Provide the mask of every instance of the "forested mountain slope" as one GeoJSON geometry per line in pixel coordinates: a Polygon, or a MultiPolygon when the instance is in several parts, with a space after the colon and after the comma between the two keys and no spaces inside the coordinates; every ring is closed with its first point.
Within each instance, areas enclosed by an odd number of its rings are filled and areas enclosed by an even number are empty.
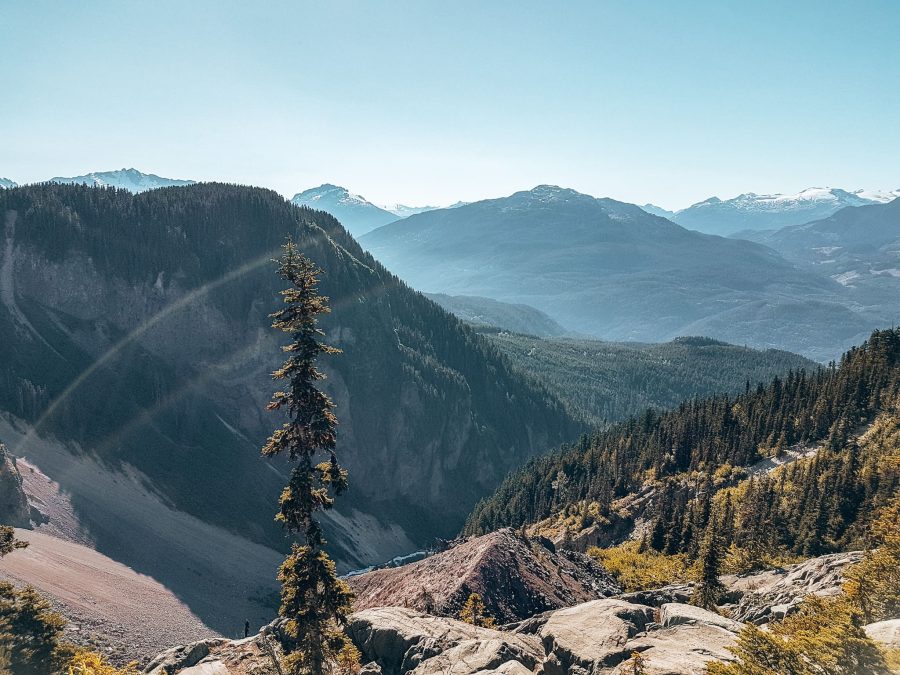
{"type": "Polygon", "coordinates": [[[755,387],[757,383],[770,381],[775,375],[785,375],[791,370],[816,370],[817,364],[801,356],[780,350],[757,350],[700,337],[686,337],[659,344],[605,342],[594,340],[567,338],[542,338],[499,330],[480,329],[508,359],[512,365],[543,383],[565,403],[573,415],[596,426],[625,419],[650,407],[658,409],[673,408],[686,399],[723,393],[736,394],[743,391],[748,382],[755,387]]]}
{"type": "MultiPolygon", "coordinates": [[[[458,529],[471,506],[522,460],[577,435],[579,429],[556,399],[534,383],[517,375],[480,336],[420,294],[413,292],[366,255],[332,216],[291,205],[272,191],[218,184],[201,184],[130,195],[126,191],[73,185],[37,185],[0,192],[0,222],[4,229],[0,275],[0,414],[12,454],[27,457],[71,493],[72,504],[99,548],[112,555],[140,557],[133,546],[142,531],[126,520],[141,509],[123,510],[121,523],[84,480],[77,486],[55,470],[82,457],[127,482],[176,511],[268,546],[284,546],[284,537],[273,520],[284,467],[262,460],[258,450],[279,419],[264,409],[274,386],[268,375],[280,361],[280,336],[269,328],[268,314],[279,306],[279,285],[271,259],[288,234],[323,268],[322,287],[334,311],[324,323],[328,340],[344,352],[321,363],[329,377],[324,385],[338,404],[339,443],[350,470],[349,506],[331,516],[333,551],[344,566],[375,563],[458,529]]],[[[144,558],[123,561],[139,571],[165,569],[163,549],[155,568],[144,558]]]]}
{"type": "Polygon", "coordinates": [[[712,521],[726,543],[815,555],[860,544],[863,524],[900,489],[900,409],[900,328],[875,332],[864,345],[850,350],[838,364],[812,373],[795,372],[740,395],[691,400],[671,412],[648,412],[550,455],[531,460],[526,467],[510,476],[492,497],[480,503],[467,522],[466,532],[475,533],[553,518],[576,531],[592,526],[623,536],[640,534],[648,545],[663,551],[696,553],[699,540],[712,521]],[[764,458],[777,458],[790,452],[808,456],[771,474],[750,468],[764,458]]]}
{"type": "Polygon", "coordinates": [[[477,328],[490,327],[513,331],[517,333],[542,337],[550,337],[566,335],[568,331],[550,318],[547,314],[527,305],[505,303],[487,298],[475,296],[450,296],[442,294],[426,294],[425,295],[456,316],[477,328]]]}

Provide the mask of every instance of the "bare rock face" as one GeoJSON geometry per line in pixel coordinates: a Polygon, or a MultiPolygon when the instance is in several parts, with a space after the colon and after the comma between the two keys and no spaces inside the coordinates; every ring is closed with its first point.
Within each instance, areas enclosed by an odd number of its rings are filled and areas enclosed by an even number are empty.
{"type": "Polygon", "coordinates": [[[432,616],[404,608],[386,607],[365,610],[352,616],[348,628],[350,637],[362,653],[364,661],[371,660],[379,663],[385,675],[404,675],[411,672],[421,675],[444,673],[473,674],[481,670],[490,670],[513,660],[531,668],[543,658],[540,641],[533,637],[477,627],[449,618],[432,616]],[[454,670],[440,670],[451,666],[454,670]]]}
{"type": "Polygon", "coordinates": [[[869,624],[864,627],[865,631],[869,638],[879,643],[882,647],[892,649],[900,649],[900,618],[897,618],[869,624]]]}
{"type": "Polygon", "coordinates": [[[177,672],[183,672],[187,668],[191,668],[209,656],[211,649],[225,644],[229,641],[225,639],[201,640],[188,645],[174,647],[160,654],[147,665],[144,671],[150,675],[170,675],[177,672]]]}
{"type": "Polygon", "coordinates": [[[413,670],[411,675],[470,675],[487,672],[506,672],[519,670],[530,674],[537,663],[537,653],[526,652],[511,645],[503,639],[494,638],[486,640],[475,639],[463,642],[432,658],[428,659],[413,670]]]}
{"type": "Polygon", "coordinates": [[[654,621],[654,612],[652,608],[613,599],[603,599],[554,612],[540,631],[544,649],[548,656],[544,665],[545,675],[564,675],[577,672],[594,673],[603,668],[612,668],[628,658],[630,652],[624,651],[625,644],[639,633],[643,633],[647,625],[654,621]]]}
{"type": "Polygon", "coordinates": [[[4,445],[0,442],[0,524],[15,526],[27,526],[29,522],[29,507],[22,483],[22,478],[16,465],[15,458],[10,455],[4,445]]]}
{"type": "Polygon", "coordinates": [[[690,599],[693,593],[693,583],[684,583],[682,584],[672,584],[655,589],[636,591],[619,595],[618,598],[633,603],[647,605],[654,607],[660,607],[667,603],[687,603],[690,599]]]}
{"type": "MultiPolygon", "coordinates": [[[[513,629],[496,630],[477,627],[444,617],[438,617],[399,607],[371,608],[352,615],[346,632],[362,653],[361,675],[624,675],[629,672],[631,654],[638,650],[644,657],[646,673],[656,675],[680,674],[701,675],[708,660],[732,660],[728,647],[733,645],[740,625],[712,612],[677,604],[665,605],[661,610],[616,599],[601,599],[535,617],[513,629]]],[[[153,675],[277,675],[275,658],[279,656],[278,621],[264,628],[260,634],[243,640],[208,640],[168,650],[152,661],[144,672],[153,675]]]]}
{"type": "Polygon", "coordinates": [[[763,624],[791,613],[806,595],[832,596],[840,593],[845,568],[862,560],[862,552],[848,552],[827,555],[809,559],[799,564],[746,576],[727,576],[722,579],[729,590],[743,593],[742,597],[731,613],[736,621],[763,624]]]}
{"type": "Polygon", "coordinates": [[[659,623],[665,628],[683,625],[709,625],[719,627],[735,633],[741,631],[742,625],[738,622],[713,612],[692,605],[680,603],[666,603],[660,608],[659,623]]]}
{"type": "MultiPolygon", "coordinates": [[[[266,627],[258,634],[241,640],[215,639],[205,640],[167,650],[158,656],[144,668],[145,675],[238,675],[281,675],[275,660],[282,656],[276,634],[277,630],[274,624],[266,627]]],[[[360,675],[367,673],[373,675],[381,671],[375,670],[361,670],[360,675]]]]}
{"type": "Polygon", "coordinates": [[[356,595],[355,610],[387,606],[408,607],[439,614],[456,615],[471,592],[480,594],[490,615],[501,623],[519,621],[540,613],[616,594],[621,590],[604,568],[588,557],[571,551],[556,551],[553,545],[526,538],[510,529],[502,530],[472,539],[425,559],[400,568],[384,569],[353,577],[348,580],[356,595]]]}
{"type": "MultiPolygon", "coordinates": [[[[640,652],[645,660],[645,673],[656,675],[704,675],[707,663],[713,660],[728,662],[735,660],[728,648],[735,645],[737,634],[713,623],[699,622],[694,624],[681,624],[673,627],[651,630],[644,635],[638,636],[626,643],[623,650],[627,659],[633,651],[640,652]]],[[[612,671],[599,671],[625,675],[629,670],[629,663],[625,661],[612,671]]]]}

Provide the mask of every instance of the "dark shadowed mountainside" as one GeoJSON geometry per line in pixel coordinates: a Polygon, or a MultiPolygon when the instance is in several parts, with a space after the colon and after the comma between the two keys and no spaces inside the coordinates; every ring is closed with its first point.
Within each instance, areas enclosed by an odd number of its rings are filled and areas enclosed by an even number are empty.
{"type": "MultiPolygon", "coordinates": [[[[291,205],[272,191],[217,184],[203,184],[141,193],[76,185],[38,185],[0,192],[0,222],[3,226],[0,272],[0,426],[11,454],[25,457],[59,485],[87,539],[100,551],[166,583],[174,552],[166,547],[174,535],[158,525],[192,533],[178,540],[180,570],[203,569],[212,542],[238,539],[254,546],[282,548],[288,543],[273,521],[277,496],[286,479],[284,465],[264,461],[258,450],[279,419],[264,408],[274,387],[269,375],[280,361],[281,336],[269,327],[268,314],[279,306],[279,284],[271,260],[288,234],[323,270],[321,287],[334,310],[324,323],[327,339],[344,353],[324,360],[325,386],[338,405],[339,445],[350,471],[351,489],[343,507],[329,516],[331,548],[344,569],[378,562],[456,532],[473,504],[523,460],[577,434],[580,428],[551,394],[513,371],[489,344],[459,320],[401,283],[362,250],[332,216],[291,205]]],[[[252,593],[275,569],[249,569],[236,557],[234,573],[248,580],[239,593],[252,593]]],[[[238,545],[232,543],[217,556],[224,561],[238,545]]]]}

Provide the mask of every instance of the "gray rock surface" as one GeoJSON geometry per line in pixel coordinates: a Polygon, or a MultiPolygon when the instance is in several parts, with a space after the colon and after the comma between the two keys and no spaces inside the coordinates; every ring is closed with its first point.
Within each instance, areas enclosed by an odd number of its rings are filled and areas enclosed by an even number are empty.
{"type": "MultiPolygon", "coordinates": [[[[627,659],[635,651],[640,652],[645,660],[645,672],[654,675],[704,675],[707,663],[712,660],[733,661],[733,656],[727,649],[736,642],[736,634],[717,625],[706,623],[695,624],[681,624],[667,628],[652,630],[627,642],[622,651],[627,659]]],[[[627,674],[629,663],[625,661],[612,671],[598,671],[627,674]]]]}
{"type": "Polygon", "coordinates": [[[602,668],[615,666],[627,658],[630,652],[624,651],[625,644],[639,633],[655,618],[653,608],[613,599],[602,599],[554,612],[540,631],[544,649],[549,658],[545,660],[544,669],[546,675],[563,675],[576,672],[579,667],[590,674],[602,668]]]}
{"type": "Polygon", "coordinates": [[[363,660],[377,661],[386,675],[403,675],[412,671],[418,674],[442,672],[439,670],[417,669],[422,664],[455,648],[460,647],[454,654],[469,657],[476,668],[452,672],[471,673],[501,665],[503,661],[495,663],[492,654],[506,654],[509,660],[528,660],[534,664],[543,656],[540,641],[535,637],[476,627],[450,618],[432,616],[404,608],[387,607],[370,609],[352,615],[348,628],[350,637],[363,654],[363,660]]]}
{"type": "Polygon", "coordinates": [[[637,591],[623,594],[617,597],[623,600],[637,604],[648,605],[654,607],[660,607],[666,603],[685,603],[689,601],[693,592],[693,584],[675,584],[669,585],[656,589],[637,591]]]}
{"type": "Polygon", "coordinates": [[[186,669],[194,666],[210,654],[211,648],[223,645],[229,642],[226,638],[203,640],[191,644],[172,648],[160,654],[147,665],[144,671],[150,675],[171,675],[177,672],[182,672],[186,669]]]}
{"type": "Polygon", "coordinates": [[[900,618],[868,624],[864,628],[868,637],[885,647],[895,649],[900,649],[900,618]]]}
{"type": "Polygon", "coordinates": [[[517,665],[527,673],[532,673],[534,668],[543,655],[539,652],[526,651],[502,638],[476,639],[465,641],[423,662],[412,671],[412,675],[473,675],[480,672],[496,672],[496,668],[506,668],[506,672],[517,665]]]}
{"type": "Polygon", "coordinates": [[[729,590],[744,593],[731,614],[736,621],[760,624],[790,614],[806,595],[832,596],[840,592],[845,568],[859,561],[862,557],[862,552],[849,552],[822,556],[810,559],[798,564],[745,576],[727,576],[722,579],[729,590]]]}
{"type": "Polygon", "coordinates": [[[692,605],[681,603],[665,603],[660,609],[659,623],[665,628],[682,625],[709,625],[719,627],[735,633],[739,632],[742,627],[740,623],[724,616],[692,605]]]}
{"type": "Polygon", "coordinates": [[[9,454],[5,446],[0,442],[0,524],[15,526],[27,526],[29,522],[29,507],[23,487],[23,482],[14,457],[9,454]]]}

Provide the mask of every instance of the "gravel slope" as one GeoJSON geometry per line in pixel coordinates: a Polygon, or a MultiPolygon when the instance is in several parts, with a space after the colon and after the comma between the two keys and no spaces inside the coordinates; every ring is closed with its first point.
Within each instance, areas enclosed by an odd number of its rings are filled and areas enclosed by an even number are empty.
{"type": "Polygon", "coordinates": [[[14,552],[0,561],[0,577],[18,584],[31,584],[53,601],[54,605],[70,622],[68,630],[70,640],[80,643],[94,643],[109,651],[117,661],[132,659],[143,660],[174,644],[185,643],[219,635],[206,625],[168,589],[158,582],[85,546],[31,530],[17,530],[17,536],[30,542],[28,548],[14,552]]]}

